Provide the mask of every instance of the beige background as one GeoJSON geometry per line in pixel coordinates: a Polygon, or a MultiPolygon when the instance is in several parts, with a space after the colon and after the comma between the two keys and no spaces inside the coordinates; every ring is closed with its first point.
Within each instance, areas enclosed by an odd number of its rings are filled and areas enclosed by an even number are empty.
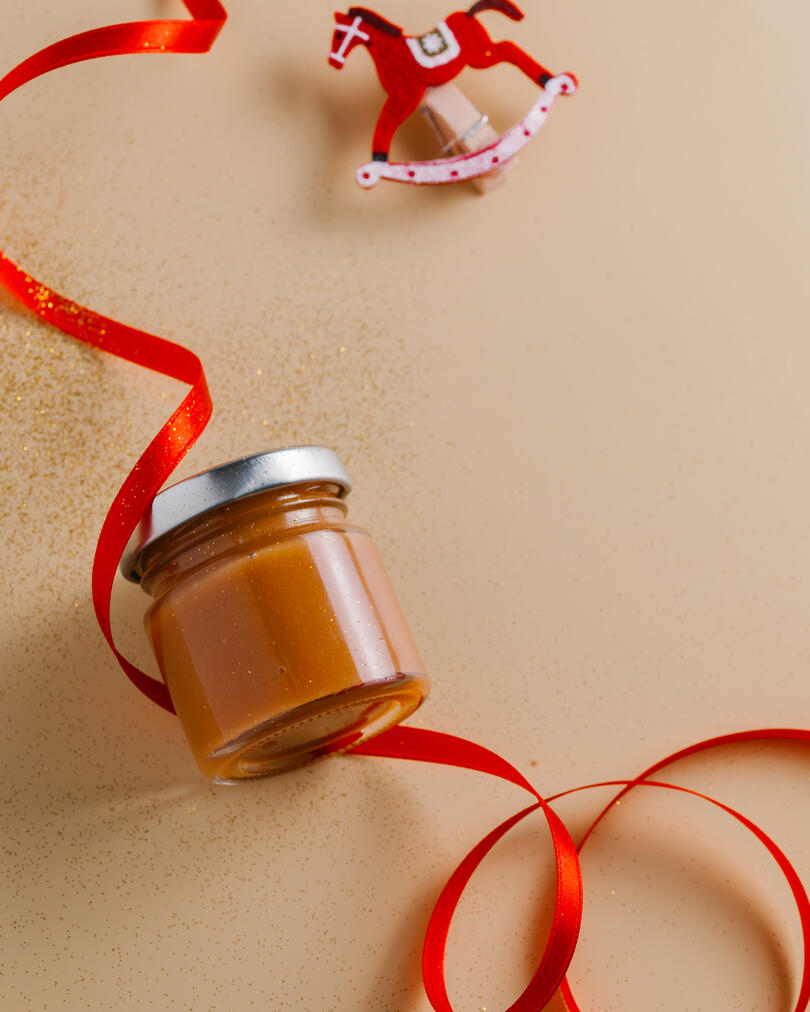
{"type": "MultiPolygon", "coordinates": [[[[514,38],[554,70],[575,70],[583,88],[559,106],[504,188],[482,199],[470,189],[355,188],[353,170],[366,156],[381,96],[367,54],[356,53],[340,76],[326,65],[333,5],[242,0],[210,56],[122,57],[68,68],[25,87],[0,109],[0,236],[7,253],[49,284],[98,310],[192,346],[205,361],[216,415],[182,474],[264,447],[309,440],[337,446],[355,478],[351,515],[375,533],[435,683],[433,695],[413,723],[468,736],[505,754],[547,794],[598,778],[630,776],[665,753],[709,735],[759,726],[807,725],[810,589],[807,332],[810,189],[806,64],[810,9],[799,0],[528,2],[523,24],[483,15],[495,35],[514,38]]],[[[122,476],[182,394],[182,387],[87,349],[28,318],[2,302],[2,736],[2,1009],[295,1009],[313,1012],[426,1012],[418,960],[427,915],[441,885],[469,845],[525,802],[517,791],[469,773],[375,760],[338,760],[236,790],[202,783],[176,723],[132,690],[101,639],[89,601],[89,572],[97,531],[122,476]]],[[[646,794],[626,801],[584,852],[587,914],[571,977],[587,1010],[787,1010],[799,976],[798,924],[786,887],[762,848],[729,818],[685,797],[646,794]]],[[[449,947],[448,981],[458,1012],[493,1012],[515,999],[541,946],[550,893],[548,842],[539,819],[500,845],[465,897],[449,947]]],[[[810,880],[807,751],[784,745],[729,749],[672,770],[673,780],[710,791],[764,824],[810,880]]],[[[179,3],[144,0],[33,0],[4,9],[0,59],[5,69],[56,38],[111,21],[183,13],[179,3]]],[[[460,81],[502,129],[525,112],[535,92],[514,70],[501,68],[460,81]]],[[[125,652],[147,665],[140,590],[121,586],[114,597],[115,628],[125,652]]],[[[388,0],[384,12],[416,33],[449,12],[433,0],[388,0]]],[[[428,128],[417,120],[397,137],[399,155],[432,155],[428,128]]],[[[601,797],[579,795],[559,808],[577,831],[601,797]]]]}

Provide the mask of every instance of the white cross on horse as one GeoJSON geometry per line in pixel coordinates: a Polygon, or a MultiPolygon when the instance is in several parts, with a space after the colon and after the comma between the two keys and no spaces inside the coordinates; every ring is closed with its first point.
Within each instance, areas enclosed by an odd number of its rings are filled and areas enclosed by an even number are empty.
{"type": "Polygon", "coordinates": [[[370,36],[366,33],[360,30],[360,26],[363,22],[361,17],[357,15],[351,25],[337,23],[335,31],[345,33],[343,40],[337,52],[330,53],[331,58],[341,63],[345,63],[346,53],[353,38],[358,38],[367,42],[370,40],[370,36]]]}

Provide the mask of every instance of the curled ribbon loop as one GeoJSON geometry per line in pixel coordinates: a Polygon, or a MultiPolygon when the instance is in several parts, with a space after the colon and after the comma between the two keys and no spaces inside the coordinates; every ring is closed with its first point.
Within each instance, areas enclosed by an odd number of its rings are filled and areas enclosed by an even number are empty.
{"type": "MultiPolygon", "coordinates": [[[[810,998],[810,903],[796,871],[772,839],[740,813],[698,792],[649,779],[652,775],[679,759],[720,745],[756,740],[783,739],[810,742],[810,732],[799,730],[761,730],[723,736],[695,744],[658,762],[632,781],[612,781],[575,790],[611,785],[623,788],[597,817],[578,847],[549,803],[559,797],[544,799],[517,769],[491,751],[463,739],[432,731],[400,726],[353,750],[358,755],[417,760],[473,770],[504,779],[528,791],[536,801],[499,825],[468,853],[443,889],[429,922],[423,954],[423,976],[427,995],[436,1012],[453,1012],[443,975],[446,943],[453,914],[472,874],[489,851],[512,828],[530,814],[541,809],[551,832],[557,870],[554,918],[543,956],[528,986],[506,1012],[540,1012],[558,988],[571,1012],[580,1012],[565,976],[575,950],[582,914],[583,898],[578,851],[617,800],[633,788],[650,786],[680,791],[705,799],[733,816],[764,844],[785,875],[798,910],[804,939],[804,965],[795,1012],[806,1012],[810,998]]],[[[105,519],[95,552],[92,580],[93,601],[99,625],[123,670],[141,692],[170,712],[174,710],[165,685],[136,668],[115,647],[110,625],[110,597],[118,561],[135,527],[155,495],[203,431],[211,415],[212,403],[200,359],[186,348],[93,312],[50,290],[0,253],[0,281],[17,299],[44,320],[73,337],[99,349],[190,385],[188,394],[148,446],[118,492],[105,519]]],[[[157,20],[107,26],[76,35],[51,45],[25,60],[0,80],[0,99],[39,75],[71,63],[111,55],[141,53],[202,53],[209,50],[228,16],[218,0],[184,0],[192,20],[157,20]]]]}
{"type": "Polygon", "coordinates": [[[551,830],[557,869],[557,890],[552,926],[543,957],[527,988],[505,1012],[540,1012],[558,986],[569,1012],[582,1012],[564,976],[574,954],[581,918],[583,894],[577,854],[602,820],[621,798],[636,787],[655,787],[692,795],[713,804],[733,817],[759,839],[777,863],[790,888],[799,917],[803,939],[803,963],[800,990],[793,1012],[805,1012],[810,1001],[810,902],[796,870],[776,843],[759,827],[736,810],[700,792],[677,785],[651,780],[651,776],[680,759],[723,745],[765,740],[790,740],[810,743],[810,731],[795,729],[763,729],[720,736],[697,743],[660,760],[633,780],[600,782],[567,790],[543,800],[522,774],[496,754],[463,739],[431,731],[405,727],[393,729],[355,748],[351,754],[427,761],[479,771],[504,779],[526,789],[539,800],[499,825],[464,858],[444,888],[430,918],[423,954],[423,975],[425,988],[435,1012],[453,1012],[447,993],[444,975],[444,955],[450,924],[464,889],[482,859],[507,832],[530,814],[542,808],[551,830]],[[564,826],[549,806],[553,802],[572,793],[619,785],[622,789],[606,805],[587,830],[576,848],[564,826]]]}
{"type": "MultiPolygon", "coordinates": [[[[549,798],[549,802],[576,792],[604,786],[623,786],[620,790],[602,810],[587,830],[579,846],[580,852],[592,833],[617,802],[633,789],[640,786],[653,786],[687,793],[713,804],[733,817],[758,838],[777,863],[790,888],[799,917],[803,942],[803,963],[799,992],[793,1012],[805,1012],[810,1002],[810,902],[800,878],[790,861],[772,839],[759,827],[737,811],[702,793],[671,784],[651,781],[650,777],[681,759],[724,745],[777,740],[810,743],[810,731],[801,729],[779,728],[775,729],[759,729],[714,737],[682,749],[656,762],[632,781],[614,781],[574,788],[549,798]]],[[[575,1000],[568,981],[564,980],[559,991],[571,1012],[583,1012],[575,1000]]]]}
{"type": "Polygon", "coordinates": [[[201,362],[195,354],[180,345],[119,323],[74,303],[38,282],[0,253],[0,279],[7,289],[42,318],[67,334],[99,349],[190,385],[190,391],[143,453],[118,492],[106,516],[97,544],[92,573],[92,590],[95,613],[104,636],[125,673],[141,692],[170,712],[174,711],[166,685],[142,672],[122,655],[115,646],[110,623],[110,601],[117,564],[131,535],[148,505],[199,436],[211,415],[212,404],[201,362]]]}

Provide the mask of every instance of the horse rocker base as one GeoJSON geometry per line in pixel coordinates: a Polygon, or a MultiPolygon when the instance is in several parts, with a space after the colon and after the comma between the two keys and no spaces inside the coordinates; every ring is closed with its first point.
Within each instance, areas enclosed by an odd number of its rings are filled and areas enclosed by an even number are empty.
{"type": "MultiPolygon", "coordinates": [[[[419,111],[431,126],[441,145],[439,156],[450,155],[463,155],[489,147],[497,142],[498,135],[486,115],[482,114],[456,86],[450,83],[426,89],[419,111]]],[[[518,159],[514,158],[483,175],[472,178],[470,182],[480,194],[484,194],[506,182],[509,170],[518,159]]]]}
{"type": "Polygon", "coordinates": [[[372,161],[361,166],[356,173],[357,182],[364,188],[374,187],[381,179],[420,185],[439,185],[471,180],[502,169],[528,144],[544,125],[558,96],[574,94],[577,85],[573,75],[561,74],[548,80],[537,102],[523,119],[492,143],[478,150],[472,150],[467,153],[426,161],[402,162],[372,161]]]}

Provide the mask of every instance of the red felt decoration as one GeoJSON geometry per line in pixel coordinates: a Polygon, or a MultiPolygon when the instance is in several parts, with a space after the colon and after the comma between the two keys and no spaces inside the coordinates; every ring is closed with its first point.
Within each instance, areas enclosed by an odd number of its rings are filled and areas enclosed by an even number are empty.
{"type": "MultiPolygon", "coordinates": [[[[358,170],[358,182],[367,188],[383,177],[414,183],[451,183],[483,174],[516,153],[543,123],[544,115],[519,140],[517,134],[510,144],[488,150],[474,164],[460,165],[463,159],[439,160],[433,163],[405,163],[401,171],[390,171],[373,163],[387,163],[394,134],[398,128],[420,105],[427,89],[449,83],[466,67],[482,69],[506,62],[514,65],[543,89],[551,83],[548,106],[558,94],[573,94],[577,86],[576,77],[567,73],[556,77],[512,41],[493,41],[476,16],[482,10],[495,10],[518,22],[525,15],[509,0],[479,0],[465,12],[453,12],[423,36],[406,35],[401,28],[366,7],[351,7],[346,14],[335,12],[335,27],[329,61],[334,68],[342,69],[351,50],[361,44],[368,49],[387,97],[377,122],[372,143],[372,164],[358,170]],[[434,170],[425,172],[423,167],[432,165],[434,170]]],[[[523,120],[519,126],[525,130],[527,125],[523,120]]]]}

